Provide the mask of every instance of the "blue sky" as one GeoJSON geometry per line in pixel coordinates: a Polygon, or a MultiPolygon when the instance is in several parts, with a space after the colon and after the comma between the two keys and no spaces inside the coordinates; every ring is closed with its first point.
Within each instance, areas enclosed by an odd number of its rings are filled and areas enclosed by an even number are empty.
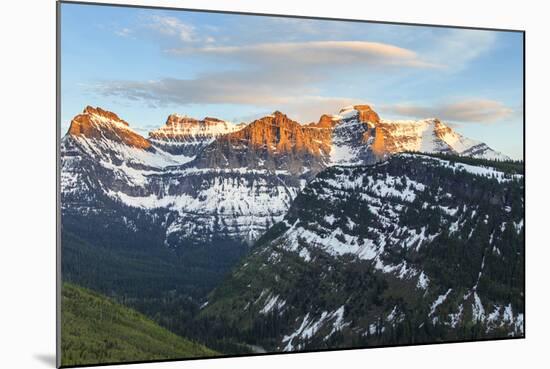
{"type": "Polygon", "coordinates": [[[177,112],[198,118],[213,116],[238,122],[249,121],[278,109],[301,123],[316,121],[322,113],[337,113],[340,107],[357,103],[369,103],[385,119],[410,119],[438,117],[466,136],[486,142],[495,149],[515,158],[522,158],[523,146],[523,47],[523,35],[519,33],[334,21],[328,21],[85,5],[63,3],[62,8],[61,80],[62,132],[67,129],[71,119],[87,105],[99,106],[115,112],[143,134],[162,125],[169,114],[177,112]]]}

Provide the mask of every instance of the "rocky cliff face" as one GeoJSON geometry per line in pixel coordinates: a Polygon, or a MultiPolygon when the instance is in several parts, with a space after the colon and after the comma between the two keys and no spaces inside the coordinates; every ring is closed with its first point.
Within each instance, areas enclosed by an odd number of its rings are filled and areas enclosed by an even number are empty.
{"type": "Polygon", "coordinates": [[[316,173],[326,165],[325,161],[327,156],[329,143],[320,141],[313,131],[288,118],[284,113],[274,112],[273,114],[254,121],[241,130],[221,137],[206,148],[197,159],[196,165],[200,167],[240,168],[257,169],[272,171],[286,171],[295,176],[300,176],[309,172],[316,173]]]}

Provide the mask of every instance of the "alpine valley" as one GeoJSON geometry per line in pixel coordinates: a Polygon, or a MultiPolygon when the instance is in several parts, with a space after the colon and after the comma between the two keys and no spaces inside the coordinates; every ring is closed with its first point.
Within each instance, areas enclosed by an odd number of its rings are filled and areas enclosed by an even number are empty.
{"type": "Polygon", "coordinates": [[[225,354],[374,346],[524,336],[524,185],[523,162],[514,161],[481,142],[466,138],[438,119],[390,121],[382,119],[368,104],[345,107],[336,114],[322,115],[317,122],[298,122],[278,111],[248,123],[236,124],[213,117],[198,119],[172,114],[145,138],[114,112],[88,106],[73,119],[61,143],[62,280],[96,291],[143,314],[163,328],[225,354]]]}

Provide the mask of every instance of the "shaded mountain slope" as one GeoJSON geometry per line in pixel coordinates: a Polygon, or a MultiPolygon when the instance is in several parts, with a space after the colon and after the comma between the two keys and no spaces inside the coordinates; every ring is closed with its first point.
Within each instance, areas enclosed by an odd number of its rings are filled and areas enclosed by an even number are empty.
{"type": "Polygon", "coordinates": [[[256,244],[250,256],[244,259],[228,279],[211,294],[208,305],[201,313],[201,318],[213,327],[231,327],[236,339],[264,346],[267,350],[279,351],[404,343],[413,343],[523,335],[524,228],[523,177],[513,168],[495,169],[490,162],[470,159],[464,164],[459,157],[438,157],[414,154],[401,154],[374,166],[334,167],[321,172],[296,198],[283,221],[272,227],[256,244]]]}

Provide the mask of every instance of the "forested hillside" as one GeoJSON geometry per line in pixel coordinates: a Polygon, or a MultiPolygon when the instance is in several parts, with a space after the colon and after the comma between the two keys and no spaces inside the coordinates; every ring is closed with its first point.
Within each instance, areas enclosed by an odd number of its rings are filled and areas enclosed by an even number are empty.
{"type": "Polygon", "coordinates": [[[62,327],[61,336],[62,366],[85,365],[104,363],[185,358],[215,356],[216,352],[201,345],[180,337],[159,326],[150,319],[135,311],[117,303],[99,294],[69,283],[64,283],[62,289],[62,327]]]}
{"type": "Polygon", "coordinates": [[[297,197],[284,220],[270,229],[257,243],[252,252],[223,284],[211,294],[208,305],[201,313],[201,319],[222,337],[234,335],[234,339],[259,344],[269,350],[286,351],[335,347],[368,346],[518,336],[523,336],[524,274],[523,178],[515,167],[503,171],[505,166],[495,161],[493,166],[466,164],[456,157],[449,158],[412,154],[401,154],[373,166],[330,168],[319,174],[297,197]]]}

